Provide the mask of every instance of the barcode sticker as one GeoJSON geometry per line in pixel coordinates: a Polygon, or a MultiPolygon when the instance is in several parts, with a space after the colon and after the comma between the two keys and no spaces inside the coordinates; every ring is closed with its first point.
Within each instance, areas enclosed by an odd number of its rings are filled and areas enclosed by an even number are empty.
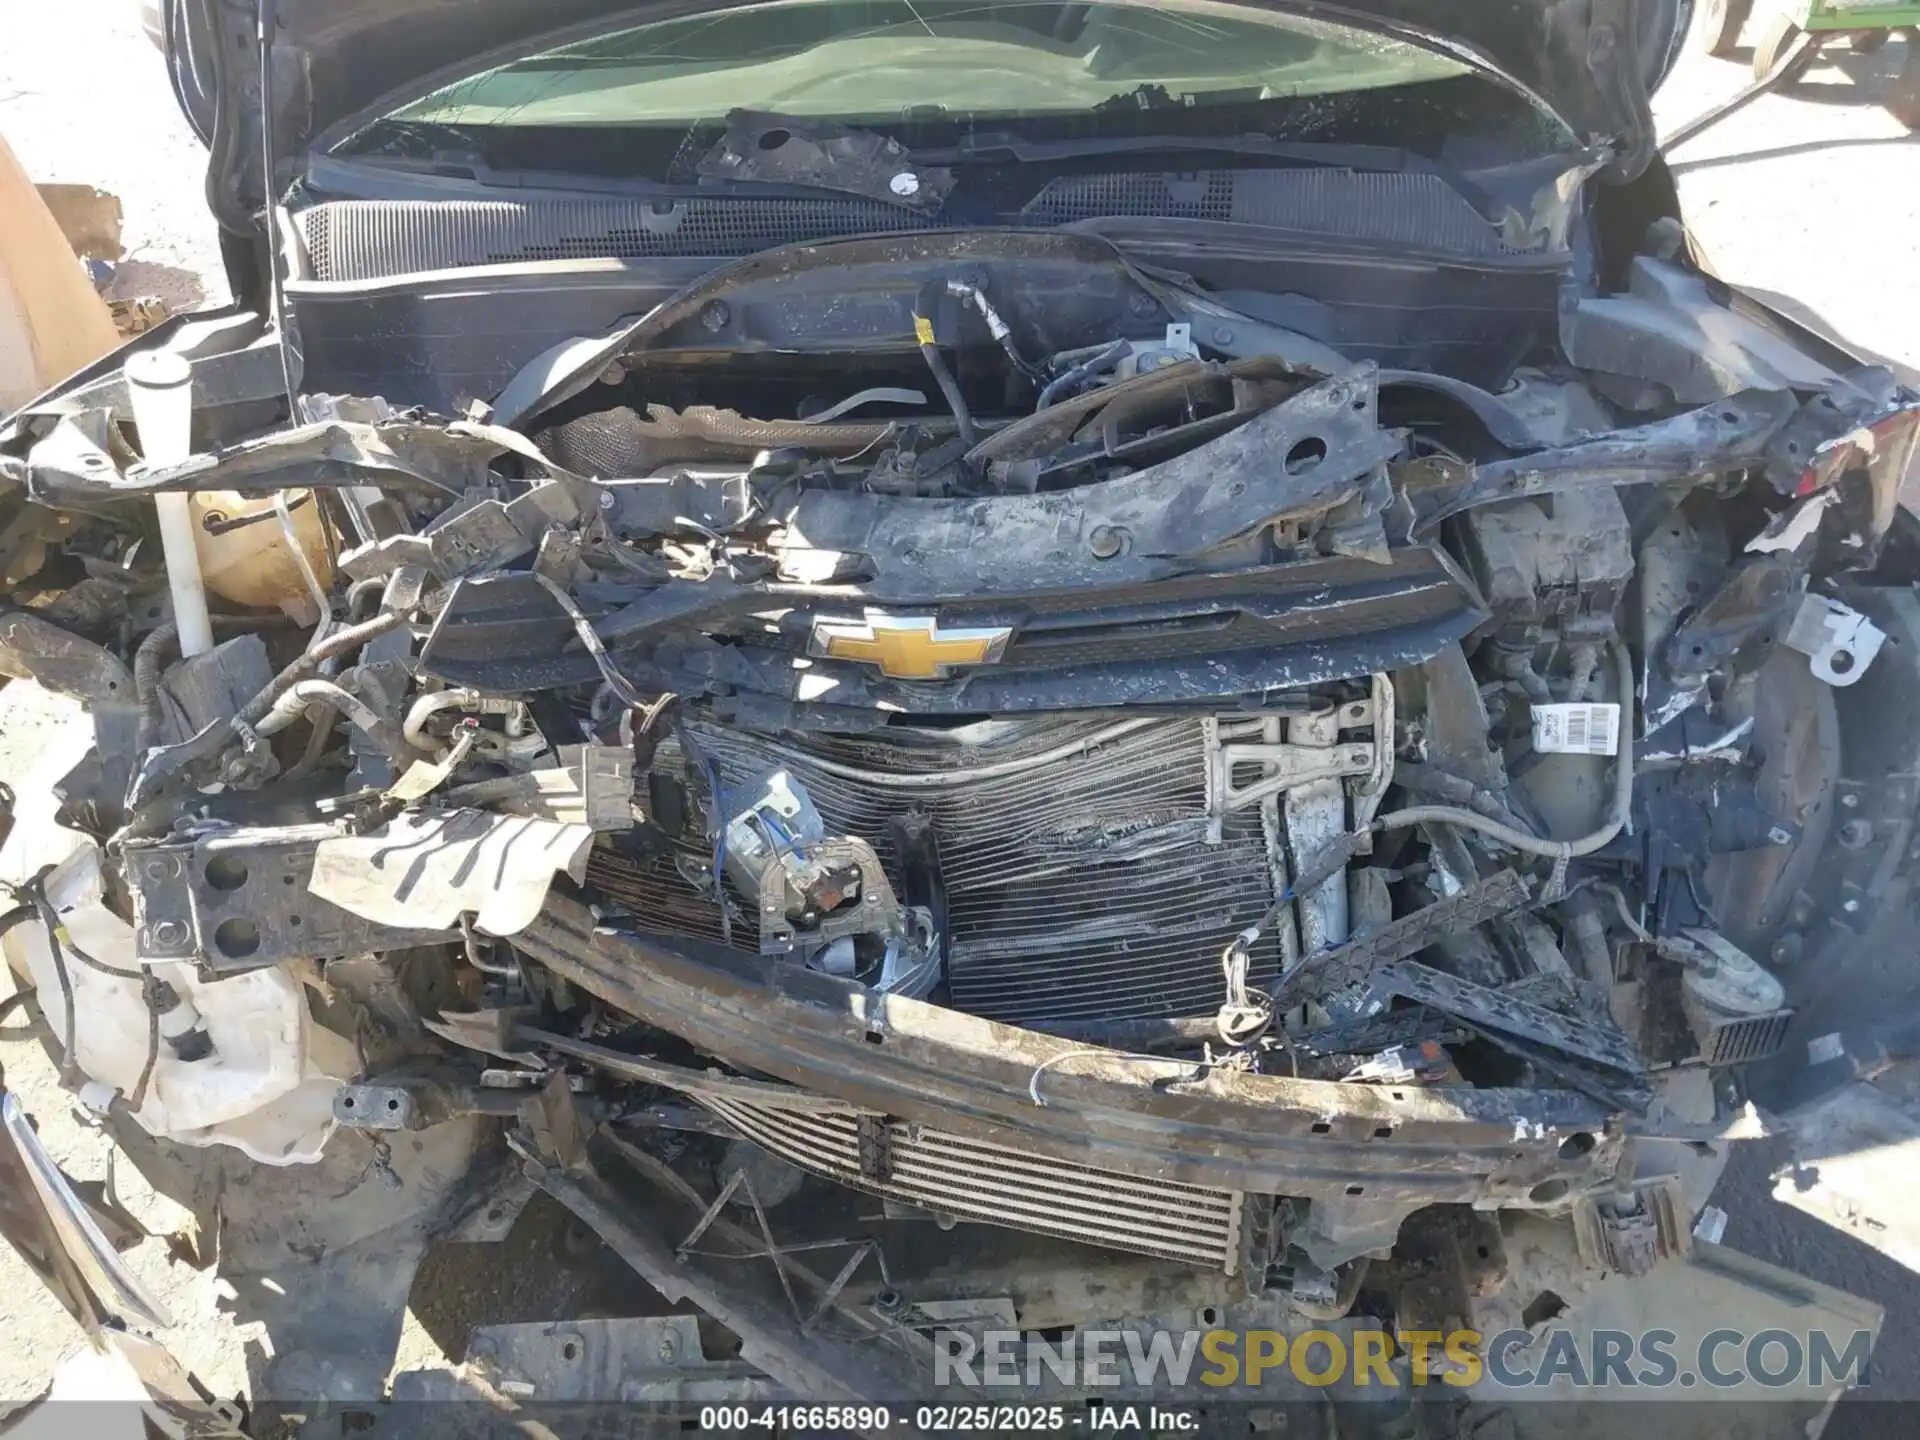
{"type": "Polygon", "coordinates": [[[1606,704],[1552,704],[1531,706],[1533,748],[1538,753],[1557,753],[1613,756],[1618,751],[1619,705],[1606,704]]]}

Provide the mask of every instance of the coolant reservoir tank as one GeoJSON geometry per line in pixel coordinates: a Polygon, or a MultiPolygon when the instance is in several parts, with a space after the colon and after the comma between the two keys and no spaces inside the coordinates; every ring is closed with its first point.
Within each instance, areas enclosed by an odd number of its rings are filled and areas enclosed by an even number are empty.
{"type": "MultiPolygon", "coordinates": [[[[318,609],[293,547],[289,545],[272,496],[256,497],[229,491],[202,491],[190,496],[196,546],[206,589],[240,606],[280,609],[299,624],[312,625],[319,619],[318,609]]],[[[334,575],[324,516],[312,491],[287,491],[286,499],[293,528],[314,578],[324,593],[334,575]]]]}

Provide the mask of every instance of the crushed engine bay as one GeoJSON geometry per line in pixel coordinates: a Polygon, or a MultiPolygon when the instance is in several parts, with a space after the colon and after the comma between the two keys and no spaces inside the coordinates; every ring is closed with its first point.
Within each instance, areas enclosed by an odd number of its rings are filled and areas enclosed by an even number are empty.
{"type": "Polygon", "coordinates": [[[293,416],[262,424],[240,349],[168,339],[0,432],[0,674],[81,702],[92,739],[55,791],[60,827],[14,847],[5,939],[88,1103],[166,1142],[298,1171],[363,1132],[402,1179],[401,1140],[465,1127],[458,1182],[406,1188],[442,1229],[529,1181],[571,1207],[657,1288],[724,1326],[773,1385],[870,1399],[922,1373],[927,1326],[979,1313],[1042,1331],[1117,1313],[1392,1317],[1404,1329],[1539,1291],[1501,1225],[1558,1226],[1575,1266],[1633,1277],[1682,1254],[1746,1112],[1738,1075],[1786,1047],[1808,955],[1832,927],[1857,932],[1908,855],[1910,757],[1852,740],[1913,692],[1915,517],[1900,504],[1920,408],[1883,370],[1764,366],[1778,338],[1730,311],[1686,364],[1678,266],[1638,257],[1638,304],[1595,302],[1563,323],[1563,352],[1514,369],[1502,389],[1300,352],[1248,320],[1232,350],[1093,237],[951,233],[828,241],[703,278],[569,382],[449,420],[368,397],[304,394],[293,416]],[[878,338],[702,356],[702,338],[766,309],[801,317],[826,285],[865,290],[878,338]],[[1479,1247],[1469,1278],[1436,1290],[1430,1257],[1479,1247]],[[1076,1303],[1058,1272],[1110,1275],[1076,1303]],[[1079,264],[1087,292],[1065,303],[1057,271],[1079,264]]]}

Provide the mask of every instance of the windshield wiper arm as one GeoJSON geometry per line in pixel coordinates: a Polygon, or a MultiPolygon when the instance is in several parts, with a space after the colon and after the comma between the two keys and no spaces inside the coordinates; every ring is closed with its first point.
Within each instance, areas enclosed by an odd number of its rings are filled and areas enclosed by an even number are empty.
{"type": "Polygon", "coordinates": [[[758,199],[806,199],[864,193],[855,189],[824,183],[805,184],[761,179],[699,177],[693,182],[658,181],[642,176],[601,175],[592,172],[522,168],[496,168],[477,158],[419,159],[378,155],[312,156],[307,175],[308,187],[323,194],[370,198],[420,198],[428,192],[441,191],[440,199],[482,198],[486,192],[500,191],[534,200],[547,197],[601,196],[675,203],[749,196],[758,199]]]}

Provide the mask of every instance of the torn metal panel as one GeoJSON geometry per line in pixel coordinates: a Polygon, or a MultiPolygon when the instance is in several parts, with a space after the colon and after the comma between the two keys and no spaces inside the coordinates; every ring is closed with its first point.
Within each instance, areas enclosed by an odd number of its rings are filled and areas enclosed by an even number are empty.
{"type": "Polygon", "coordinates": [[[1306,957],[1278,981],[1272,994],[1275,1011],[1283,1011],[1304,998],[1323,995],[1369,978],[1377,968],[1408,957],[1450,934],[1467,932],[1481,923],[1516,910],[1532,897],[1527,882],[1511,870],[1503,870],[1396,920],[1372,933],[1306,957]]]}
{"type": "Polygon", "coordinates": [[[309,891],[355,916],[392,928],[456,929],[463,915],[472,915],[478,929],[495,936],[514,936],[535,920],[556,873],[580,881],[593,836],[591,828],[522,816],[498,816],[470,810],[402,812],[376,832],[325,837],[315,845],[309,891]]]}
{"type": "Polygon", "coordinates": [[[1782,429],[1769,456],[1765,477],[1780,494],[1802,496],[1829,486],[1848,469],[1873,456],[1880,447],[1880,426],[1893,425],[1903,429],[1902,416],[1911,413],[1911,404],[1903,404],[1900,387],[1885,367],[1862,367],[1821,385],[1782,429]]]}
{"type": "Polygon", "coordinates": [[[30,613],[19,610],[0,617],[0,675],[35,680],[49,690],[90,702],[96,706],[131,705],[135,697],[132,673],[124,662],[109,650],[30,613]]]}
{"type": "Polygon", "coordinates": [[[841,573],[843,555],[864,557],[872,572],[865,592],[878,601],[925,593],[932,577],[922,573],[929,559],[938,566],[937,585],[949,594],[1012,592],[1079,581],[1101,584],[1142,583],[1204,566],[1204,556],[1277,521],[1324,513],[1351,497],[1374,467],[1393,457],[1399,442],[1375,421],[1377,371],[1366,365],[1274,405],[1227,434],[1166,461],[1097,486],[977,501],[916,501],[816,490],[800,497],[777,551],[786,578],[817,582],[841,573]],[[1103,555],[1094,538],[1103,530],[1128,540],[1118,551],[1103,555]],[[1296,469],[1273,468],[1272,457],[1301,456],[1296,469]]]}
{"type": "Polygon", "coordinates": [[[1401,960],[1371,971],[1372,982],[1389,991],[1417,1001],[1473,1026],[1568,1052],[1579,1059],[1631,1075],[1639,1073],[1643,1065],[1629,1038],[1614,1026],[1555,1011],[1449,974],[1412,960],[1401,960]]]}
{"type": "Polygon", "coordinates": [[[409,484],[452,496],[486,482],[491,461],[507,448],[495,436],[410,420],[394,420],[378,424],[332,420],[299,426],[196,454],[174,465],[120,464],[105,439],[105,411],[63,418],[29,453],[26,479],[34,496],[49,504],[83,504],[162,492],[218,489],[250,494],[275,492],[296,484],[303,488],[377,484],[409,484]]]}
{"type": "Polygon", "coordinates": [[[1442,520],[1480,505],[1600,484],[1620,486],[1699,482],[1748,468],[1764,458],[1773,439],[1799,407],[1791,392],[1748,390],[1720,402],[1639,427],[1617,431],[1537,454],[1464,467],[1439,467],[1440,482],[1420,491],[1418,533],[1430,533],[1442,520]]]}
{"type": "Polygon", "coordinates": [[[1832,508],[1839,518],[1823,524],[1822,531],[1831,532],[1837,570],[1866,570],[1876,562],[1899,507],[1913,512],[1916,460],[1920,455],[1920,405],[1905,405],[1822,442],[1803,471],[1786,468],[1799,457],[1781,455],[1778,468],[1795,477],[1791,493],[1802,496],[1833,486],[1840,487],[1839,503],[1832,508]]]}

